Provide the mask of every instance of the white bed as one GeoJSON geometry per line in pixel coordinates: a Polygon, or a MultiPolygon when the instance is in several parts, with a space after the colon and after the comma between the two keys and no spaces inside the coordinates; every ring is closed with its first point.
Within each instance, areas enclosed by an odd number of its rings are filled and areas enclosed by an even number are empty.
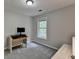
{"type": "Polygon", "coordinates": [[[73,35],[72,40],[72,45],[65,44],[64,43],[58,51],[57,51],[53,57],[50,58],[53,59],[75,59],[75,37],[73,35]]]}
{"type": "Polygon", "coordinates": [[[67,44],[63,44],[62,46],[51,59],[72,59],[72,56],[71,58],[72,54],[72,46],[67,44]]]}

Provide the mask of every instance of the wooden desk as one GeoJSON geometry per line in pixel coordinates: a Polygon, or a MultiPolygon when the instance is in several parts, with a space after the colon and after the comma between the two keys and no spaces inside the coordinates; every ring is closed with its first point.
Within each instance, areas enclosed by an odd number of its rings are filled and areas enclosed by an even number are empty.
{"type": "Polygon", "coordinates": [[[26,41],[27,44],[27,36],[25,35],[11,35],[8,40],[8,44],[11,54],[12,52],[12,48],[16,46],[23,45],[23,41],[26,41]]]}

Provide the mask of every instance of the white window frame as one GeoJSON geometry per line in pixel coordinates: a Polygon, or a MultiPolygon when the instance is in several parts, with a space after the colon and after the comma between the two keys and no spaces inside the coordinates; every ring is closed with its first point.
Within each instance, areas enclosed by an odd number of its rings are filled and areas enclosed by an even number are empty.
{"type": "MultiPolygon", "coordinates": [[[[47,23],[46,24],[46,38],[40,37],[38,35],[40,27],[39,29],[39,27],[40,23],[39,25],[40,21],[46,21],[47,22],[47,21],[46,18],[42,18],[43,20],[39,20],[37,23],[37,38],[41,39],[45,39],[46,41],[47,37],[47,23]]],[[[40,18],[40,19],[41,19],[41,18],[40,18]]]]}

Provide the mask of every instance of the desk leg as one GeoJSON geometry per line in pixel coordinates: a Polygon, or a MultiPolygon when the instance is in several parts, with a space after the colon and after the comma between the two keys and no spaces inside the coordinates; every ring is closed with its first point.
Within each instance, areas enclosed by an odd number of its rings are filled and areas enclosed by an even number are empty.
{"type": "Polygon", "coordinates": [[[12,47],[10,47],[10,53],[12,53],[12,47]]]}
{"type": "Polygon", "coordinates": [[[25,43],[25,48],[27,48],[27,39],[25,43]]]}
{"type": "Polygon", "coordinates": [[[12,53],[12,38],[10,37],[9,45],[10,49],[10,53],[12,53]]]}
{"type": "Polygon", "coordinates": [[[27,39],[26,41],[26,49],[27,47],[27,39]]]}
{"type": "Polygon", "coordinates": [[[23,47],[27,48],[27,40],[26,38],[23,42],[23,47]]]}
{"type": "Polygon", "coordinates": [[[22,46],[23,48],[27,48],[27,47],[26,43],[23,43],[22,46]]]}

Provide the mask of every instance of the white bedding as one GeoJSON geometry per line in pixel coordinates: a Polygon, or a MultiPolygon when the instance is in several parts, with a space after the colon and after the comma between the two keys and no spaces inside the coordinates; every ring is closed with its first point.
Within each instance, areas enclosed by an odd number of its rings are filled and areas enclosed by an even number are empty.
{"type": "Polygon", "coordinates": [[[72,49],[71,45],[65,44],[56,52],[56,54],[50,59],[73,59],[71,58],[72,54],[72,49]]]}

